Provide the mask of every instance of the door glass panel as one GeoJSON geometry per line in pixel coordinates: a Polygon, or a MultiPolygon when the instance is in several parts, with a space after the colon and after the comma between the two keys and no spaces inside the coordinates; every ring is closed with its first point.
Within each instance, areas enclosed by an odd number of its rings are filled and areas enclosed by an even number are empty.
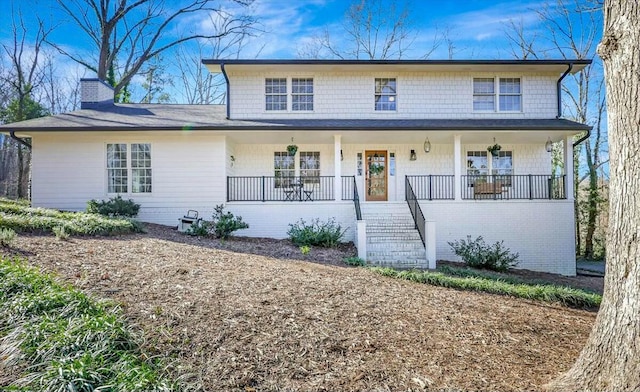
{"type": "Polygon", "coordinates": [[[366,187],[366,199],[373,201],[387,201],[387,156],[386,151],[366,151],[366,177],[365,181],[366,187]]]}

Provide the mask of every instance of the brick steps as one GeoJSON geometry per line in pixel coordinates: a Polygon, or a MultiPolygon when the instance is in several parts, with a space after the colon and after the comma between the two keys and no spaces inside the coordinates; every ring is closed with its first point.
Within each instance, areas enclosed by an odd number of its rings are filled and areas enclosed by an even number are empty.
{"type": "Polygon", "coordinates": [[[421,268],[427,266],[425,249],[406,203],[371,203],[363,206],[362,210],[367,229],[367,262],[374,265],[409,268],[421,268]]]}

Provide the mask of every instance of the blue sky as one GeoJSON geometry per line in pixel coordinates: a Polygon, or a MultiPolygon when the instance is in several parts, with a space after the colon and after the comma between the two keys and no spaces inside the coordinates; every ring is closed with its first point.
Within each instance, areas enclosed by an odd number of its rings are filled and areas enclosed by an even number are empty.
{"type": "MultiPolygon", "coordinates": [[[[544,1],[504,1],[500,2],[481,0],[453,1],[413,0],[411,18],[415,26],[417,35],[407,58],[419,58],[432,46],[436,31],[448,30],[450,39],[455,43],[454,58],[512,58],[508,44],[504,37],[505,24],[512,20],[533,31],[539,23],[535,10],[540,8],[544,1]]],[[[339,32],[350,1],[344,0],[256,0],[251,7],[252,12],[261,22],[264,33],[252,39],[247,47],[243,57],[278,58],[296,58],[300,47],[327,28],[333,32],[339,32]]],[[[36,19],[28,16],[34,11],[47,22],[58,26],[52,37],[57,43],[78,48],[86,47],[86,40],[82,39],[82,34],[59,8],[55,0],[0,0],[0,15],[10,15],[12,11],[21,8],[28,24],[36,19]]],[[[9,18],[3,17],[0,40],[6,40],[10,32],[9,18]]],[[[448,58],[447,45],[442,45],[429,58],[448,58]]],[[[196,21],[192,25],[206,25],[205,21],[196,21]]]]}

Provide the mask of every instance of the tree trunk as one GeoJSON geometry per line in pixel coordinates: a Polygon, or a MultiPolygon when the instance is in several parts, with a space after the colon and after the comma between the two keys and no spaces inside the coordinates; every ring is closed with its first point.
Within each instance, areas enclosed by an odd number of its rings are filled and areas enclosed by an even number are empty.
{"type": "Polygon", "coordinates": [[[24,159],[23,150],[22,146],[18,145],[17,156],[18,160],[17,165],[18,174],[17,183],[17,195],[18,199],[24,198],[23,188],[24,174],[24,159]]]}
{"type": "Polygon", "coordinates": [[[607,234],[608,259],[603,300],[593,329],[581,354],[571,369],[547,386],[550,391],[640,391],[640,202],[640,138],[638,132],[640,128],[640,78],[640,4],[636,1],[606,0],[604,4],[605,27],[603,39],[598,51],[604,62],[607,93],[610,158],[610,216],[607,234]]]}

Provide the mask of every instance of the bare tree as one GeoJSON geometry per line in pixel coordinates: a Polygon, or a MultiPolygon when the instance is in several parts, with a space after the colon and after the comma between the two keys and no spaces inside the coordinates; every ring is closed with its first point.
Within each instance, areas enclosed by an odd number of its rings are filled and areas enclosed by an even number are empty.
{"type": "Polygon", "coordinates": [[[548,388],[554,391],[640,391],[640,242],[637,237],[640,224],[640,162],[640,141],[637,131],[640,127],[640,102],[637,97],[640,89],[640,28],[640,3],[633,1],[622,1],[606,0],[604,4],[604,35],[598,51],[604,63],[607,94],[610,160],[610,214],[607,235],[608,258],[603,299],[593,330],[576,362],[570,370],[551,383],[548,388]]]}
{"type": "MultiPolygon", "coordinates": [[[[338,36],[334,36],[327,27],[321,36],[319,36],[298,51],[300,57],[320,58],[325,57],[344,59],[400,59],[405,57],[406,51],[410,49],[418,34],[411,18],[412,13],[408,1],[398,0],[389,1],[379,0],[353,0],[346,14],[342,30],[338,36]]],[[[426,51],[422,57],[427,58],[437,47],[439,43],[436,36],[432,48],[426,51]]]]}
{"type": "MultiPolygon", "coordinates": [[[[133,78],[148,60],[184,42],[205,38],[219,38],[230,35],[247,33],[255,21],[252,17],[243,15],[235,16],[226,11],[218,0],[194,0],[166,5],[164,0],[137,0],[128,4],[127,0],[58,0],[58,4],[89,38],[97,54],[97,58],[87,59],[80,54],[68,51],[66,47],[50,42],[58,51],[95,72],[100,79],[109,81],[114,87],[116,96],[120,95],[133,78]],[[176,27],[179,23],[188,21],[188,16],[208,14],[212,17],[225,22],[221,24],[216,24],[216,30],[204,33],[193,31],[178,38],[169,38],[168,29],[176,27]]],[[[253,0],[227,0],[228,5],[247,6],[253,0]]]]}
{"type": "Polygon", "coordinates": [[[601,168],[609,163],[606,154],[606,129],[603,125],[602,119],[606,109],[604,95],[602,69],[596,54],[596,48],[601,16],[598,2],[593,0],[557,0],[545,4],[536,11],[545,28],[547,39],[535,33],[529,34],[523,27],[522,22],[510,21],[506,26],[505,33],[510,43],[512,56],[523,59],[532,58],[537,59],[549,56],[560,56],[567,59],[591,59],[594,63],[575,75],[568,75],[563,87],[563,93],[565,97],[563,109],[567,116],[579,122],[594,126],[590,139],[575,150],[576,169],[574,170],[576,231],[576,247],[578,254],[588,258],[594,258],[594,236],[599,215],[603,206],[602,183],[598,176],[601,168]],[[583,222],[587,227],[582,227],[583,222]]]}
{"type": "MultiPolygon", "coordinates": [[[[32,99],[33,90],[41,84],[43,78],[39,63],[42,49],[48,35],[53,29],[45,27],[42,21],[38,20],[38,27],[32,45],[27,45],[27,37],[28,33],[21,12],[12,12],[12,43],[1,45],[11,64],[10,71],[4,75],[4,83],[9,86],[10,102],[3,110],[2,116],[4,122],[16,122],[43,115],[46,113],[40,105],[32,99]],[[18,21],[14,18],[18,14],[18,21]]],[[[14,169],[17,173],[17,198],[23,198],[28,196],[28,185],[30,161],[30,145],[26,142],[16,143],[12,141],[13,146],[16,150],[17,162],[14,169]]]]}

